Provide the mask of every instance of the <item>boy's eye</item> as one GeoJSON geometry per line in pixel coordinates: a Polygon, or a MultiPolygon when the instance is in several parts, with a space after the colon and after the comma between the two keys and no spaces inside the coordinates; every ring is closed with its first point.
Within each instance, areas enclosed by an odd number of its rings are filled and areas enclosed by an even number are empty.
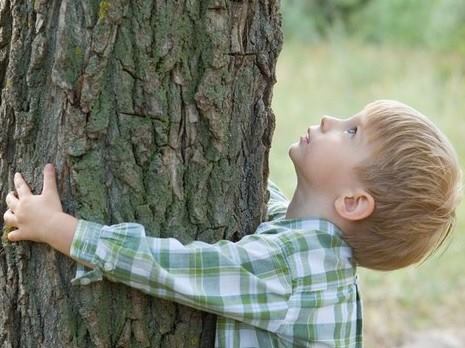
{"type": "Polygon", "coordinates": [[[357,127],[355,126],[355,127],[350,128],[346,131],[350,134],[355,135],[357,131],[357,127]]]}

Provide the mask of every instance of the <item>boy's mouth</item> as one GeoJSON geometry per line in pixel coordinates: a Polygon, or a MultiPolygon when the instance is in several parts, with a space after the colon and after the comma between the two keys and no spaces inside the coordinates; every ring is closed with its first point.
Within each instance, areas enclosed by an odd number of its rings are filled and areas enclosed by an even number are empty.
{"type": "Polygon", "coordinates": [[[300,136],[300,141],[301,143],[305,142],[306,144],[310,144],[311,140],[310,133],[310,129],[308,129],[307,134],[306,134],[302,136],[300,136]]]}

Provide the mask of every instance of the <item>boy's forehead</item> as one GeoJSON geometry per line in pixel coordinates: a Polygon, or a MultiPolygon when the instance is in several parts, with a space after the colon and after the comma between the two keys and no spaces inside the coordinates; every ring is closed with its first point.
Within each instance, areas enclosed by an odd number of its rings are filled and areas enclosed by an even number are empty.
{"type": "Polygon", "coordinates": [[[367,115],[367,114],[364,109],[352,116],[352,118],[353,120],[359,122],[362,127],[366,125],[367,119],[366,121],[367,115]]]}

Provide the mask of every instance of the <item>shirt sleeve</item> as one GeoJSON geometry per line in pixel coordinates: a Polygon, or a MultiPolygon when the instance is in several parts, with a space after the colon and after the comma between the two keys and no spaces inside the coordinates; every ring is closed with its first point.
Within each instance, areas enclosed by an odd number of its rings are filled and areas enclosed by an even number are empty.
{"type": "Polygon", "coordinates": [[[285,217],[289,203],[289,202],[285,195],[281,191],[277,185],[270,180],[268,180],[268,185],[267,189],[270,193],[270,198],[268,202],[267,214],[266,221],[271,221],[280,218],[285,217]]]}
{"type": "Polygon", "coordinates": [[[79,266],[72,283],[86,285],[94,281],[101,280],[102,276],[111,281],[122,283],[151,295],[243,322],[276,333],[286,315],[288,308],[288,302],[292,289],[288,265],[278,235],[248,235],[236,243],[225,240],[213,244],[197,241],[184,245],[174,238],[162,238],[146,237],[144,226],[134,223],[129,223],[107,226],[79,219],[70,251],[71,257],[77,261],[83,261],[96,267],[91,270],[79,266]]]}

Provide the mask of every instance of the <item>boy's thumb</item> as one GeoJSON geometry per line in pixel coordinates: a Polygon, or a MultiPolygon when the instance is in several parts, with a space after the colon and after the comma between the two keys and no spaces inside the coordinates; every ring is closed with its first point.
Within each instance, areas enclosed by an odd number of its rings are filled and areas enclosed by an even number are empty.
{"type": "Polygon", "coordinates": [[[15,231],[9,232],[7,236],[9,241],[13,242],[21,240],[21,231],[17,229],[15,231]]]}

